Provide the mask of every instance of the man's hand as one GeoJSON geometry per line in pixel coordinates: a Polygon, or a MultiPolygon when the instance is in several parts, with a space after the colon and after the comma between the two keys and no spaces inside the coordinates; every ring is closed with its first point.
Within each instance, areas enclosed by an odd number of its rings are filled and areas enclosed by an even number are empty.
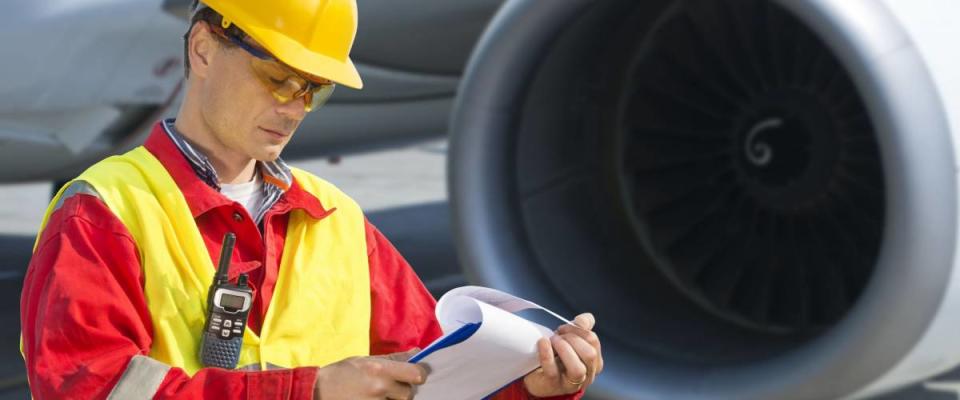
{"type": "Polygon", "coordinates": [[[524,384],[528,392],[537,397],[547,397],[573,393],[591,385],[596,377],[603,369],[603,362],[600,342],[597,336],[592,330],[595,324],[595,320],[592,314],[586,313],[577,316],[573,322],[576,326],[566,324],[558,328],[557,334],[549,339],[544,338],[537,342],[541,367],[524,377],[524,384]]]}
{"type": "Polygon", "coordinates": [[[315,400],[405,400],[413,398],[413,385],[423,384],[426,380],[427,372],[423,367],[405,362],[420,349],[413,349],[407,352],[378,356],[349,358],[319,369],[314,394],[315,400]]]}

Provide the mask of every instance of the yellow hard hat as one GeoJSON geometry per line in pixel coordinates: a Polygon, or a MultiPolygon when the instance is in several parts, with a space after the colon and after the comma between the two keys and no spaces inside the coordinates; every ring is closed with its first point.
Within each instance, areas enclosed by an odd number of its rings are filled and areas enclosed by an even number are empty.
{"type": "Polygon", "coordinates": [[[223,16],[224,29],[233,23],[285,64],[312,75],[318,76],[355,89],[361,89],[363,84],[358,72],[349,56],[356,34],[357,24],[357,0],[202,0],[201,2],[223,16]]]}

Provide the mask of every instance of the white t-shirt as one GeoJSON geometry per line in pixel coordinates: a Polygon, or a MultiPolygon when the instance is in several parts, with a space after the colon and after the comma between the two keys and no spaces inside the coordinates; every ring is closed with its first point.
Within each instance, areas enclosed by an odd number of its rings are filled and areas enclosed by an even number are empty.
{"type": "Polygon", "coordinates": [[[263,181],[261,175],[257,173],[255,179],[251,182],[236,184],[221,184],[221,193],[228,198],[239,203],[244,206],[248,213],[252,218],[256,218],[256,214],[263,200],[264,195],[263,190],[263,181]]]}

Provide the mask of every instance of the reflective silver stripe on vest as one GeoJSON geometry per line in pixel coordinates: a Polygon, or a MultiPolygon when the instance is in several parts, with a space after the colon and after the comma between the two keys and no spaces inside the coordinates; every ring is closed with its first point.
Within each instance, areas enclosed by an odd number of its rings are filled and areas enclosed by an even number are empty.
{"type": "Polygon", "coordinates": [[[78,194],[85,194],[94,196],[98,198],[101,198],[98,192],[88,183],[84,181],[74,181],[70,186],[65,189],[62,195],[58,200],[53,210],[56,211],[62,206],[66,199],[78,194]]]}
{"type": "Polygon", "coordinates": [[[109,395],[107,399],[152,399],[155,395],[171,366],[165,364],[146,356],[138,355],[132,358],[120,379],[109,395]]]}

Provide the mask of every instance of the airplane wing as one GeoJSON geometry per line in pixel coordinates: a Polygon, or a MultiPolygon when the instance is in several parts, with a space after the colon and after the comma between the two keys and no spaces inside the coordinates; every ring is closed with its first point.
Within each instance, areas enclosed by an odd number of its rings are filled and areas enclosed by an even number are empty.
{"type": "MultiPolygon", "coordinates": [[[[183,35],[186,29],[191,0],[58,0],[50,1],[10,0],[0,18],[6,36],[28,39],[0,43],[0,52],[6,55],[0,73],[0,182],[65,179],[76,175],[94,161],[139,145],[155,120],[177,114],[183,82],[183,35]]],[[[374,149],[444,135],[460,76],[473,45],[502,0],[420,1],[418,7],[387,0],[359,1],[359,14],[364,27],[358,34],[353,56],[366,84],[363,91],[338,90],[327,106],[306,118],[284,156],[290,160],[374,149]]]]}

